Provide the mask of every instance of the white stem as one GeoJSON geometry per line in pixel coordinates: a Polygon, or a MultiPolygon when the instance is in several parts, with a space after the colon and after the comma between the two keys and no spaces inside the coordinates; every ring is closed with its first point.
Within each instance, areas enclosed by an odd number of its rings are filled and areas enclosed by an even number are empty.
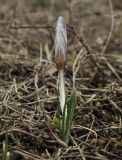
{"type": "Polygon", "coordinates": [[[64,74],[64,70],[60,70],[59,73],[59,97],[60,105],[62,113],[63,113],[65,104],[65,97],[66,99],[65,94],[65,87],[64,74]]]}

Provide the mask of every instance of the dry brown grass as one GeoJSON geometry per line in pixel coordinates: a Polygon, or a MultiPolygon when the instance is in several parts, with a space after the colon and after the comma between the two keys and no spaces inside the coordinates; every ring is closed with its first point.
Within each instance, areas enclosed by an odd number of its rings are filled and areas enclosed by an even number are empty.
{"type": "Polygon", "coordinates": [[[121,17],[122,13],[121,10],[122,8],[119,0],[113,3],[115,20],[114,29],[111,29],[111,35],[110,35],[111,21],[111,12],[109,4],[106,0],[101,1],[87,0],[80,1],[76,0],[69,3],[64,2],[62,6],[56,3],[55,1],[48,6],[43,7],[36,2],[32,2],[26,5],[24,1],[10,5],[10,1],[6,2],[1,2],[2,8],[0,12],[0,100],[0,159],[2,159],[3,153],[3,142],[8,132],[8,150],[10,153],[10,160],[26,159],[33,160],[52,159],[50,160],[65,159],[65,160],[72,159],[95,159],[104,160],[110,159],[121,160],[122,154],[122,70],[121,41],[122,43],[121,35],[122,31],[121,26],[122,22],[121,17]],[[59,102],[57,96],[57,71],[53,59],[53,43],[56,19],[58,15],[63,15],[68,25],[68,60],[65,71],[66,83],[66,90],[68,95],[74,84],[77,86],[77,94],[78,98],[77,105],[75,112],[74,123],[72,127],[68,147],[61,141],[59,132],[57,126],[54,122],[54,118],[58,113],[59,102]],[[109,34],[111,39],[104,51],[103,49],[106,43],[109,34]],[[33,26],[32,28],[20,28],[20,26],[33,26]],[[9,26],[19,26],[19,29],[13,28],[9,26]],[[39,26],[37,29],[35,26],[39,26]]]}

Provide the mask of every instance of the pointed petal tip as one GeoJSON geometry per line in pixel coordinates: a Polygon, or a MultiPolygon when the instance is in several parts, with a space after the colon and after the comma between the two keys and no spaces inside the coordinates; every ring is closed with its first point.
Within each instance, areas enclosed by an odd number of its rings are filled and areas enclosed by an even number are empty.
{"type": "Polygon", "coordinates": [[[59,24],[60,23],[64,23],[64,19],[63,16],[59,16],[58,19],[59,24]]]}

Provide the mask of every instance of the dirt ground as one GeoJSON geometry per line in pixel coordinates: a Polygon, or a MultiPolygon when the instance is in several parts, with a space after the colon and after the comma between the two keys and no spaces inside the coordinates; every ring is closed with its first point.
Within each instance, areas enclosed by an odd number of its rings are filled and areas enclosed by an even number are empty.
{"type": "Polygon", "coordinates": [[[24,0],[0,0],[0,159],[7,160],[81,160],[122,160],[122,4],[121,0],[88,0],[30,0],[32,1],[24,0]],[[68,39],[67,58],[67,62],[65,70],[65,74],[66,92],[68,96],[74,84],[77,88],[77,106],[75,110],[74,122],[71,129],[68,147],[67,148],[61,140],[57,125],[54,121],[59,105],[57,94],[57,79],[58,75],[54,60],[54,49],[55,27],[57,19],[61,15],[63,16],[67,25],[68,39]]]}

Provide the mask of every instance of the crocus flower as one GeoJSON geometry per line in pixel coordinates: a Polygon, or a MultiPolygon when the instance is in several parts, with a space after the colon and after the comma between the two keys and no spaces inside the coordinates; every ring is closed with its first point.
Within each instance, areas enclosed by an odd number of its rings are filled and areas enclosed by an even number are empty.
{"type": "Polygon", "coordinates": [[[56,27],[56,31],[55,44],[55,62],[58,70],[63,69],[64,69],[66,60],[66,56],[67,42],[67,35],[66,26],[64,22],[64,19],[61,15],[58,19],[56,27]]]}
{"type": "MultiPolygon", "coordinates": [[[[56,27],[56,31],[55,44],[55,61],[57,68],[59,72],[59,97],[60,105],[62,113],[63,113],[65,104],[65,89],[64,74],[64,69],[66,61],[66,57],[67,41],[67,35],[66,26],[64,22],[64,20],[62,16],[61,15],[58,19],[56,27]]],[[[66,114],[67,116],[67,113],[66,114]]]]}

